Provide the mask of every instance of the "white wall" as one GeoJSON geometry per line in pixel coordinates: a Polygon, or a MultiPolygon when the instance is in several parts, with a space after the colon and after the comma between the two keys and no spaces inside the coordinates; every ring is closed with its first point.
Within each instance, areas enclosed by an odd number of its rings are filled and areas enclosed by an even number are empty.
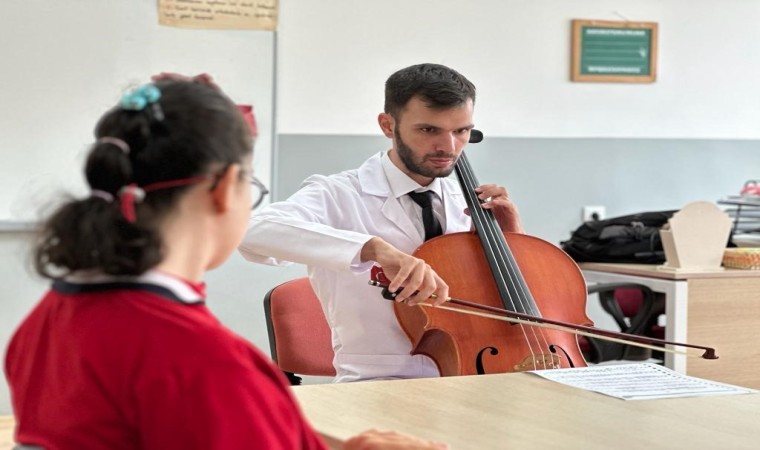
{"type": "Polygon", "coordinates": [[[383,106],[382,87],[387,76],[401,67],[422,62],[444,63],[464,73],[478,88],[475,125],[491,137],[634,137],[754,139],[760,137],[760,41],[753,36],[760,17],[760,2],[749,0],[722,1],[712,0],[485,0],[466,2],[451,0],[388,0],[380,2],[359,2],[350,0],[300,1],[281,1],[282,19],[279,36],[278,129],[282,134],[377,134],[376,116],[383,106]],[[659,22],[658,82],[652,84],[570,83],[571,19],[622,20],[615,12],[633,21],[659,22]]]}
{"type": "Polygon", "coordinates": [[[54,2],[43,0],[3,0],[3,11],[0,15],[0,57],[4,62],[0,77],[0,152],[0,220],[36,220],[40,207],[51,198],[67,191],[82,192],[81,168],[98,116],[117,103],[125,88],[149,81],[150,76],[163,71],[190,74],[209,72],[237,103],[253,104],[258,117],[260,134],[254,164],[260,177],[269,183],[272,141],[274,36],[271,32],[181,29],[158,26],[156,0],[109,1],[89,0],[54,2]]]}

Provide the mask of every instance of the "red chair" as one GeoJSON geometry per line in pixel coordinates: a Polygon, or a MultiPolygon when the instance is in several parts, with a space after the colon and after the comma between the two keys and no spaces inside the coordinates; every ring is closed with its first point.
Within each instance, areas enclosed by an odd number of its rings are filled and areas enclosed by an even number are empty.
{"type": "MultiPolygon", "coordinates": [[[[665,313],[663,297],[658,296],[647,286],[635,283],[605,283],[588,286],[588,294],[598,294],[602,308],[612,316],[621,332],[660,339],[664,339],[664,328],[657,324],[659,316],[665,313]]],[[[650,358],[663,359],[662,353],[641,348],[592,338],[579,337],[579,344],[588,362],[595,363],[612,360],[645,360],[650,358]]]]}
{"type": "Polygon", "coordinates": [[[332,347],[331,332],[326,320],[319,301],[307,277],[303,277],[283,283],[270,290],[264,298],[264,306],[272,359],[285,374],[293,385],[301,385],[302,378],[296,375],[325,376],[336,376],[332,361],[334,356],[332,347]]]}

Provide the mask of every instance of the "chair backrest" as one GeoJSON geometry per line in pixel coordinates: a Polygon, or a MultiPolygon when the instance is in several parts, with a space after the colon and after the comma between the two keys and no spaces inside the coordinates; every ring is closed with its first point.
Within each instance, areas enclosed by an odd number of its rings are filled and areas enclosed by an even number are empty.
{"type": "Polygon", "coordinates": [[[633,318],[640,310],[644,301],[644,292],[639,288],[621,288],[614,291],[614,296],[624,317],[633,318]]]}
{"type": "Polygon", "coordinates": [[[335,370],[332,363],[334,355],[332,347],[331,332],[318,299],[312,288],[308,278],[304,277],[283,283],[270,290],[264,298],[264,304],[267,327],[269,336],[271,357],[281,370],[287,373],[292,384],[299,384],[292,375],[295,374],[321,376],[335,376],[335,370]]]}
{"type": "MultiPolygon", "coordinates": [[[[661,327],[657,327],[657,317],[664,313],[664,302],[647,286],[636,283],[605,283],[588,286],[588,294],[599,294],[599,300],[603,310],[610,314],[619,327],[621,332],[648,337],[663,338],[664,331],[661,327]]],[[[609,360],[629,359],[634,360],[645,360],[652,356],[652,351],[617,343],[590,338],[578,339],[587,361],[596,363],[609,360]]]]}

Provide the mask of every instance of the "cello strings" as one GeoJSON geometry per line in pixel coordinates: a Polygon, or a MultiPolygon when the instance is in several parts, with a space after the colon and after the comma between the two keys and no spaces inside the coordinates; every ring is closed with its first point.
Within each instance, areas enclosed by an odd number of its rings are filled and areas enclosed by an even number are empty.
{"type": "MultiPolygon", "coordinates": [[[[540,310],[530,292],[511,251],[508,244],[504,239],[503,233],[494,219],[487,222],[487,229],[494,239],[490,242],[494,242],[499,248],[498,256],[503,259],[500,263],[509,274],[509,278],[512,282],[513,288],[516,292],[516,297],[525,312],[531,315],[542,317],[540,310]]],[[[550,347],[547,337],[542,328],[531,327],[529,330],[537,341],[542,341],[544,350],[550,347]]]]}
{"type": "MultiPolygon", "coordinates": [[[[497,249],[489,249],[490,253],[496,256],[499,275],[512,292],[507,294],[513,306],[516,300],[521,307],[522,312],[541,317],[541,312],[530,291],[512,253],[501,229],[491,212],[480,208],[476,208],[476,217],[483,225],[483,230],[490,239],[486,240],[487,245],[496,245],[497,249]]],[[[528,333],[532,334],[536,341],[543,341],[543,347],[546,351],[550,346],[546,335],[543,329],[531,327],[528,333]]],[[[477,185],[474,174],[466,157],[463,163],[472,188],[477,185]]],[[[477,194],[473,191],[469,194],[473,199],[472,204],[480,204],[477,194]]],[[[530,345],[530,341],[526,341],[530,345]]]]}
{"type": "MultiPolygon", "coordinates": [[[[514,311],[540,316],[537,306],[531,296],[504,239],[504,236],[493,215],[478,206],[481,204],[474,189],[477,185],[474,174],[464,153],[460,156],[463,190],[469,201],[471,217],[479,226],[485,235],[481,240],[488,257],[495,261],[494,276],[500,278],[507,291],[502,293],[512,305],[514,311]],[[519,311],[515,301],[519,302],[519,311]]],[[[531,326],[529,331],[521,324],[521,329],[526,343],[531,353],[534,369],[536,364],[535,353],[529,334],[533,335],[533,340],[540,349],[539,341],[543,340],[545,349],[550,347],[543,331],[531,326]]]]}
{"type": "MultiPolygon", "coordinates": [[[[488,227],[488,216],[486,211],[479,207],[481,203],[474,189],[477,185],[474,175],[465,154],[461,154],[460,159],[462,164],[463,186],[471,208],[470,214],[478,229],[484,233],[481,239],[487,258],[496,264],[492,268],[493,274],[506,290],[500,289],[502,295],[511,305],[511,310],[526,312],[526,306],[519,297],[519,292],[516,288],[513,274],[506,269],[506,263],[498,248],[492,247],[495,242],[492,227],[488,227]],[[516,304],[516,300],[520,302],[520,307],[516,304]]],[[[532,355],[535,354],[528,336],[529,331],[521,329],[532,355]]]]}
{"type": "Polygon", "coordinates": [[[539,317],[540,313],[538,306],[529,291],[524,280],[519,272],[519,268],[498,224],[493,215],[488,213],[485,210],[479,209],[484,217],[484,228],[490,237],[489,242],[493,242],[500,247],[496,253],[501,259],[501,265],[505,271],[509,272],[512,282],[512,286],[521,305],[525,312],[539,317]]]}

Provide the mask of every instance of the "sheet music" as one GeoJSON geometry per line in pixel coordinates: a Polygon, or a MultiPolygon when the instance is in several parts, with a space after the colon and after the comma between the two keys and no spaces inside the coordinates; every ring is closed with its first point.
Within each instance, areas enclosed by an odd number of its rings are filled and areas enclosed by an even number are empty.
{"type": "Polygon", "coordinates": [[[683,375],[667,368],[651,363],[638,363],[634,364],[601,365],[578,368],[555,370],[539,370],[531,372],[546,379],[574,387],[596,392],[626,400],[639,400],[682,397],[728,395],[756,393],[756,390],[683,375]]]}

